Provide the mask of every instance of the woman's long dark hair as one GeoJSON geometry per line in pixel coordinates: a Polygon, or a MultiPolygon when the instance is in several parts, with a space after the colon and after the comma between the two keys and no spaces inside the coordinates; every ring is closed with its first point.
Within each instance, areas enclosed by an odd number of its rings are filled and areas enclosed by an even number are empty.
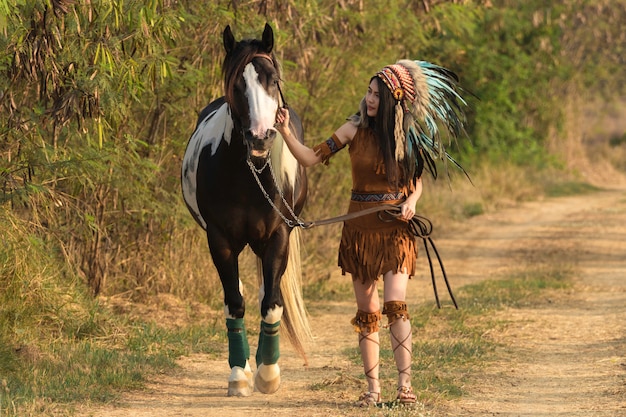
{"type": "Polygon", "coordinates": [[[388,181],[395,189],[399,188],[401,179],[399,167],[395,157],[395,153],[396,147],[394,130],[395,124],[395,107],[396,101],[391,92],[379,77],[375,76],[370,81],[375,79],[378,85],[379,99],[378,111],[374,119],[373,130],[375,131],[383,157],[388,181]]]}
{"type": "Polygon", "coordinates": [[[395,109],[396,101],[391,92],[384,83],[378,76],[374,76],[369,81],[376,80],[378,85],[379,99],[379,104],[376,116],[372,117],[367,115],[367,109],[364,98],[360,106],[360,114],[355,115],[350,119],[359,127],[369,127],[373,129],[376,135],[383,158],[387,177],[389,183],[392,188],[397,189],[409,184],[402,174],[408,172],[404,166],[401,168],[395,158],[395,148],[396,148],[394,131],[395,123],[395,109]]]}

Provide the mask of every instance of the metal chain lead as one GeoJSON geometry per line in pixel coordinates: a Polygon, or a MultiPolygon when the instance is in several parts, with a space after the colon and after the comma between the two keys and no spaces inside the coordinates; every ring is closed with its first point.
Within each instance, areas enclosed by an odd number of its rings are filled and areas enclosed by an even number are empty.
{"type": "Polygon", "coordinates": [[[286,207],[293,218],[301,228],[305,226],[305,222],[300,219],[295,213],[291,206],[287,202],[282,191],[282,189],[279,185],[276,178],[271,162],[268,157],[268,165],[270,170],[271,176],[275,185],[279,192],[279,196],[280,196],[283,203],[286,207]]]}
{"type": "Polygon", "coordinates": [[[257,169],[248,157],[247,161],[248,165],[259,187],[267,201],[289,227],[293,228],[297,225],[304,228],[306,227],[306,223],[301,220],[295,213],[291,207],[287,202],[281,188],[277,182],[271,162],[271,158],[268,156],[266,162],[262,168],[257,169]],[[269,166],[270,174],[283,203],[294,220],[288,219],[279,209],[274,203],[263,186],[257,174],[262,173],[266,167],[269,166]]]}

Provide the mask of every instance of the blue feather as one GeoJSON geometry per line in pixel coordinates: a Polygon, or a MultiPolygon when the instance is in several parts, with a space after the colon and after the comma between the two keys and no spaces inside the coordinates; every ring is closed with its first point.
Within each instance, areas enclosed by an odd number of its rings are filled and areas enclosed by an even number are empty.
{"type": "Polygon", "coordinates": [[[417,160],[416,156],[419,152],[425,160],[424,163],[433,178],[437,179],[436,161],[450,162],[462,171],[469,178],[468,174],[462,167],[446,150],[443,142],[442,135],[448,138],[448,142],[456,140],[462,135],[466,135],[465,128],[466,120],[464,110],[467,103],[461,95],[458,76],[453,72],[445,68],[429,62],[417,60],[415,62],[420,68],[425,77],[430,98],[423,119],[411,126],[406,133],[408,156],[413,156],[412,160],[417,160]]]}

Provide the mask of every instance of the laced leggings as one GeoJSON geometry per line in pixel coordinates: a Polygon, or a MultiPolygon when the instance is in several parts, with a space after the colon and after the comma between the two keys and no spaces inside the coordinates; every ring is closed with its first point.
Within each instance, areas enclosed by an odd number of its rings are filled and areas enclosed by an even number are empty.
{"type": "Polygon", "coordinates": [[[374,393],[381,393],[379,378],[379,354],[380,348],[379,325],[381,319],[381,315],[380,311],[369,313],[359,310],[358,309],[356,317],[351,321],[359,335],[359,346],[364,369],[364,373],[367,379],[368,385],[368,391],[374,393]]]}
{"type": "Polygon", "coordinates": [[[398,387],[411,387],[411,381],[412,343],[412,331],[406,302],[400,301],[390,301],[384,303],[383,315],[387,315],[390,334],[391,344],[398,373],[398,387]]]}

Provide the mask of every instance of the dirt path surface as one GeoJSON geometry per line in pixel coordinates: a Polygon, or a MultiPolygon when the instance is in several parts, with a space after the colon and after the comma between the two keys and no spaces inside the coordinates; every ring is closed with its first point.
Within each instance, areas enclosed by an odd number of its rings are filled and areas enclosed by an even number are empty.
{"type": "MultiPolygon", "coordinates": [[[[548,252],[574,266],[574,288],[560,292],[537,306],[505,310],[497,313],[507,324],[500,330],[489,335],[504,346],[497,351],[498,360],[488,364],[475,375],[470,375],[462,398],[396,415],[453,416],[592,416],[605,417],[626,416],[626,190],[620,189],[586,195],[545,200],[473,218],[448,236],[437,237],[436,242],[455,288],[483,280],[509,277],[518,264],[548,252]]],[[[349,321],[355,310],[352,300],[328,304],[308,303],[317,340],[310,350],[308,370],[286,342],[282,344],[281,369],[283,380],[278,393],[270,395],[256,393],[246,398],[226,398],[226,382],[229,372],[226,357],[216,360],[204,355],[185,357],[179,361],[181,368],[173,374],[160,376],[149,382],[145,391],[125,393],[119,402],[99,408],[86,408],[78,414],[86,416],[218,416],[222,417],[270,415],[279,416],[347,416],[384,415],[382,410],[357,410],[351,405],[364,387],[358,367],[348,361],[344,351],[357,345],[349,321]],[[311,389],[322,385],[336,385],[332,390],[311,389]]],[[[409,303],[432,301],[432,293],[425,275],[411,284],[409,303]]],[[[427,275],[427,265],[419,265],[427,275]]]]}
{"type": "Polygon", "coordinates": [[[533,258],[539,252],[553,251],[553,258],[561,258],[573,263],[575,280],[573,289],[536,308],[509,309],[498,314],[510,323],[504,331],[494,337],[508,346],[501,359],[473,378],[469,394],[450,406],[450,416],[626,416],[626,192],[617,190],[598,194],[558,199],[525,205],[521,210],[516,209],[477,219],[478,226],[484,226],[485,237],[478,239],[482,248],[492,247],[486,254],[481,248],[466,254],[473,270],[468,274],[480,280],[480,257],[489,256],[482,262],[491,270],[506,274],[512,263],[533,258]]]}

